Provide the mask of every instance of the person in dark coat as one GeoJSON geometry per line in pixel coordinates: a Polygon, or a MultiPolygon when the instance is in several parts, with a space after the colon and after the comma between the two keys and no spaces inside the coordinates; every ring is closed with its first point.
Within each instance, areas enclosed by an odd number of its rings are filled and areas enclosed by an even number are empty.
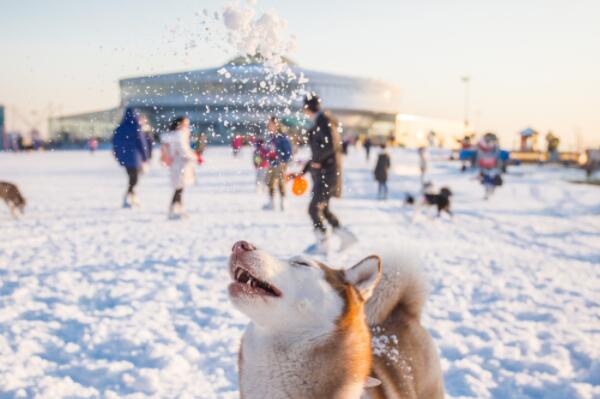
{"type": "Polygon", "coordinates": [[[348,148],[350,144],[350,140],[351,139],[347,138],[342,141],[342,153],[345,155],[349,154],[348,153],[348,148]]]}
{"type": "Polygon", "coordinates": [[[374,173],[375,178],[378,183],[378,199],[383,200],[387,199],[388,195],[388,189],[387,185],[388,175],[388,171],[391,165],[390,157],[386,149],[386,145],[384,143],[381,147],[381,152],[378,157],[374,173]]]}
{"type": "Polygon", "coordinates": [[[370,152],[372,144],[371,138],[367,137],[364,142],[363,145],[363,146],[365,150],[367,162],[369,160],[370,156],[370,152]]]}
{"type": "Polygon", "coordinates": [[[141,129],[146,139],[148,151],[148,162],[151,162],[154,144],[155,144],[155,139],[154,141],[155,136],[154,131],[147,117],[142,115],[139,120],[141,127],[141,129]]]}
{"type": "Polygon", "coordinates": [[[139,122],[139,116],[132,108],[127,108],[120,124],[114,132],[112,139],[113,148],[113,152],[119,164],[125,168],[128,176],[128,186],[123,205],[125,209],[139,204],[135,192],[135,188],[138,182],[138,178],[149,158],[149,147],[141,126],[139,122]]]}
{"type": "Polygon", "coordinates": [[[312,199],[309,206],[309,214],[313,223],[317,240],[315,244],[307,248],[307,252],[317,254],[324,254],[328,252],[329,244],[325,221],[332,227],[333,233],[340,237],[342,243],[340,249],[344,249],[357,241],[356,237],[348,230],[340,225],[338,218],[330,211],[330,200],[332,196],[341,197],[342,172],[341,167],[341,142],[336,123],[329,114],[321,110],[321,100],[314,94],[308,94],[304,100],[304,114],[314,122],[308,133],[308,142],[312,155],[311,159],[305,166],[303,173],[310,172],[313,182],[312,199]]]}

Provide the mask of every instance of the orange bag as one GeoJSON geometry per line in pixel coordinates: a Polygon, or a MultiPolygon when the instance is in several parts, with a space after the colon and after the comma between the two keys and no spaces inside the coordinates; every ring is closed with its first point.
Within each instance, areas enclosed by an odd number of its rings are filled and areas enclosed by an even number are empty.
{"type": "Polygon", "coordinates": [[[293,179],[292,190],[292,191],[295,195],[299,196],[305,193],[308,187],[308,183],[306,179],[302,176],[298,176],[293,179]]]}

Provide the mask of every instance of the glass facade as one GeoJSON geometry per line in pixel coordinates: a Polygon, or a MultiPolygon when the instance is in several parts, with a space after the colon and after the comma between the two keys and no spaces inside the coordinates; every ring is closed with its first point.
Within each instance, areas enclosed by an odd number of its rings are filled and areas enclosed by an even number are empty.
{"type": "MultiPolygon", "coordinates": [[[[194,134],[205,133],[211,143],[229,143],[234,135],[261,135],[270,116],[274,115],[285,121],[292,121],[293,130],[301,131],[303,118],[302,105],[302,95],[308,91],[316,92],[322,99],[324,108],[330,110],[344,126],[343,134],[354,136],[369,134],[377,122],[394,123],[396,115],[399,111],[400,95],[398,88],[385,82],[306,70],[291,64],[289,74],[272,75],[266,67],[259,63],[243,64],[235,61],[218,68],[124,79],[120,81],[121,101],[117,110],[122,114],[124,107],[133,107],[144,113],[155,131],[164,131],[174,117],[184,115],[189,116],[194,134]]],[[[57,118],[53,126],[64,129],[74,122],[78,136],[85,135],[85,131],[91,131],[94,123],[103,122],[103,132],[110,134],[106,128],[113,120],[99,113],[57,118]],[[83,123],[82,116],[96,119],[89,126],[83,123]]]]}
{"type": "Polygon", "coordinates": [[[335,113],[344,124],[345,133],[355,135],[368,133],[369,124],[380,119],[393,120],[399,109],[399,89],[383,82],[322,73],[291,67],[292,72],[298,77],[303,75],[308,81],[305,85],[285,74],[273,76],[262,64],[228,64],[220,68],[128,79],[120,81],[122,106],[133,106],[148,115],[152,125],[159,130],[163,129],[174,116],[188,115],[196,133],[206,133],[211,142],[227,142],[235,135],[260,135],[268,118],[273,114],[285,120],[302,120],[301,95],[306,91],[315,91],[322,99],[325,107],[335,113]],[[360,123],[356,124],[353,116],[360,116],[360,123]]]}

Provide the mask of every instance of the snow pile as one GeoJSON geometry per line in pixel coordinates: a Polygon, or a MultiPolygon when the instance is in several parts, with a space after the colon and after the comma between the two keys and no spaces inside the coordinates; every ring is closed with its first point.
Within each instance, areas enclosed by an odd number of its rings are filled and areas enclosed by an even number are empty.
{"type": "Polygon", "coordinates": [[[292,53],[295,48],[295,36],[285,37],[284,33],[289,23],[273,10],[264,12],[257,16],[256,2],[252,1],[245,4],[238,2],[231,3],[225,7],[222,13],[223,24],[227,30],[229,43],[242,55],[254,56],[259,55],[263,57],[267,66],[276,74],[284,72],[286,65],[281,55],[292,53]]]}
{"type": "Polygon", "coordinates": [[[229,3],[219,12],[212,12],[206,9],[196,15],[202,16],[200,23],[200,34],[204,36],[206,43],[216,48],[227,51],[227,46],[239,56],[251,58],[260,57],[272,74],[292,73],[283,57],[294,53],[296,49],[296,36],[287,33],[288,23],[286,19],[282,17],[274,10],[258,11],[256,1],[248,0],[246,2],[236,1],[229,3]]]}
{"type": "MultiPolygon", "coordinates": [[[[314,239],[306,210],[309,196],[290,196],[285,213],[261,211],[267,195],[255,193],[255,178],[249,150],[234,159],[228,148],[208,148],[196,185],[185,192],[184,201],[191,217],[184,221],[168,221],[166,214],[172,196],[167,169],[156,166],[140,180],[139,193],[142,209],[119,209],[127,178],[108,152],[68,152],[17,154],[0,153],[0,179],[17,182],[29,201],[24,220],[12,221],[6,208],[0,207],[0,398],[239,398],[236,365],[240,337],[248,320],[234,309],[227,298],[227,261],[233,242],[244,238],[283,257],[297,254],[314,239]]],[[[600,210],[597,187],[569,184],[562,179],[581,172],[555,168],[524,167],[508,174],[504,184],[490,201],[483,201],[483,188],[454,164],[434,161],[429,180],[452,188],[454,218],[433,219],[423,216],[411,223],[413,209],[403,206],[404,192],[417,192],[420,181],[415,151],[391,150],[390,201],[375,202],[376,186],[372,179],[373,161],[366,163],[362,152],[352,149],[344,164],[344,197],[331,205],[344,224],[361,238],[357,246],[326,261],[334,267],[351,266],[377,248],[403,245],[421,252],[431,290],[422,319],[440,352],[448,398],[589,399],[600,398],[600,297],[600,210]]],[[[402,363],[392,348],[395,337],[379,329],[373,336],[374,350],[402,363]]]]}
{"type": "MultiPolygon", "coordinates": [[[[185,24],[179,19],[167,35],[170,43],[179,43],[182,37],[186,37],[184,46],[176,50],[187,55],[195,52],[198,40],[204,40],[206,44],[225,53],[232,60],[216,70],[218,81],[209,85],[201,75],[205,72],[184,72],[181,76],[187,83],[179,90],[184,102],[190,105],[203,104],[201,114],[195,117],[193,123],[206,122],[206,133],[215,142],[228,143],[243,129],[242,134],[251,133],[261,136],[270,113],[286,117],[293,122],[305,119],[300,104],[308,79],[301,73],[297,74],[294,67],[283,57],[292,53],[295,48],[295,37],[286,33],[288,22],[274,11],[259,11],[255,1],[236,2],[226,5],[220,11],[203,10],[195,14],[195,24],[185,24]],[[212,128],[215,115],[224,130],[212,128]]],[[[164,102],[164,96],[172,95],[169,86],[154,84],[134,85],[129,90],[136,95],[134,103],[138,100],[147,107],[156,107],[164,102]]]]}

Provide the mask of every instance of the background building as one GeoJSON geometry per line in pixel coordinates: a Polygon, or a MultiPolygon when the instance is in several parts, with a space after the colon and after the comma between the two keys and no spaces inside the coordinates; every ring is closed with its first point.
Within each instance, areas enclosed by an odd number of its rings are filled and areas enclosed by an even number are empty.
{"type": "Polygon", "coordinates": [[[86,142],[89,138],[94,137],[105,139],[109,139],[112,133],[122,116],[123,110],[119,108],[115,108],[107,110],[95,112],[85,113],[62,117],[50,118],[48,129],[51,141],[79,142],[86,142]]]}
{"type": "Polygon", "coordinates": [[[378,136],[382,139],[392,136],[399,142],[401,131],[397,130],[398,117],[400,110],[400,91],[397,86],[381,81],[356,77],[350,77],[304,69],[288,61],[289,73],[274,75],[260,61],[237,58],[222,67],[124,79],[119,82],[121,98],[119,107],[111,110],[50,119],[49,130],[52,139],[84,139],[94,136],[107,139],[116,125],[125,107],[134,107],[145,114],[155,131],[163,131],[174,116],[186,115],[190,118],[195,134],[206,133],[210,143],[228,143],[234,135],[260,135],[264,130],[265,123],[271,115],[278,115],[290,128],[300,130],[306,122],[302,113],[302,95],[308,91],[314,91],[322,98],[324,107],[332,112],[342,125],[344,136],[378,136]]]}
{"type": "Polygon", "coordinates": [[[398,142],[407,147],[414,147],[427,146],[451,148],[457,146],[457,140],[463,137],[465,133],[464,123],[459,120],[426,117],[414,115],[402,114],[396,115],[395,137],[398,142]]]}

